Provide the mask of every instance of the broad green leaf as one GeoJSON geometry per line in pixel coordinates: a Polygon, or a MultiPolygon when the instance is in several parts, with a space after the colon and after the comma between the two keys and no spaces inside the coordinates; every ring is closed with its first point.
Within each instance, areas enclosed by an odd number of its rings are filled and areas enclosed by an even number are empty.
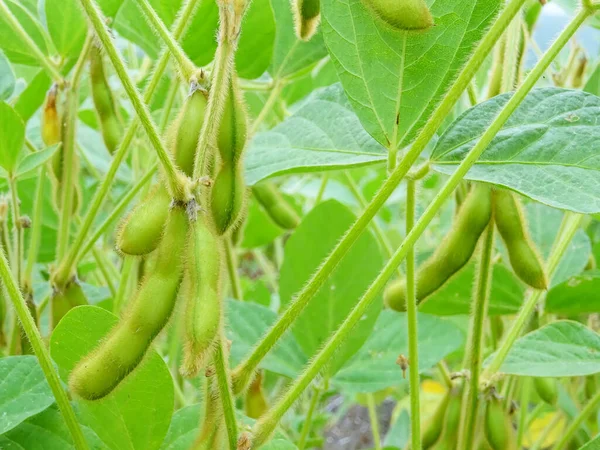
{"type": "MultiPolygon", "coordinates": [[[[585,92],[555,88],[540,88],[530,92],[468,173],[465,179],[488,182],[507,187],[552,207],[584,213],[600,212],[600,158],[596,156],[600,151],[600,124],[597,120],[600,110],[600,98],[585,92]]],[[[473,107],[460,116],[445,132],[438,141],[431,158],[435,170],[448,174],[452,173],[468,152],[473,147],[512,94],[503,94],[473,107]]]]}
{"type": "Polygon", "coordinates": [[[275,22],[270,0],[253,0],[242,23],[240,41],[235,57],[236,67],[239,76],[248,79],[252,79],[260,77],[269,67],[273,53],[273,49],[275,40],[275,22]]]}
{"type": "MultiPolygon", "coordinates": [[[[420,305],[419,310],[425,313],[439,315],[469,314],[472,308],[473,288],[476,278],[476,261],[472,261],[441,288],[429,297],[420,305]]],[[[494,265],[493,271],[488,315],[515,314],[521,307],[524,291],[523,286],[508,267],[503,264],[499,263],[494,265]]]]}
{"type": "Polygon", "coordinates": [[[583,88],[584,91],[597,96],[600,96],[600,63],[598,63],[595,69],[583,88]]]}
{"type": "Polygon", "coordinates": [[[54,145],[34,153],[27,154],[19,163],[16,172],[17,177],[25,175],[34,170],[47,161],[48,161],[57,150],[60,144],[54,145]]]}
{"type": "Polygon", "coordinates": [[[246,221],[243,230],[243,239],[241,245],[244,248],[254,248],[263,246],[270,243],[283,233],[283,230],[273,222],[266,212],[259,206],[257,201],[252,198],[248,203],[248,208],[246,221]]]}
{"type": "Polygon", "coordinates": [[[78,0],[45,0],[45,8],[46,20],[48,31],[57,50],[62,57],[76,57],[80,52],[84,42],[87,30],[87,22],[78,0]]]}
{"type": "Polygon", "coordinates": [[[173,415],[169,429],[165,438],[160,448],[162,450],[174,450],[187,449],[191,448],[194,441],[198,435],[200,421],[203,411],[201,404],[195,404],[177,410],[173,415]]]}
{"type": "MultiPolygon", "coordinates": [[[[86,401],[78,398],[77,403],[86,424],[91,427],[108,447],[115,450],[127,449],[144,450],[158,449],[167,433],[173,411],[174,394],[172,378],[165,363],[155,350],[150,349],[139,366],[121,382],[113,392],[100,401],[86,401]]],[[[82,306],[73,309],[62,319],[52,333],[50,345],[52,357],[59,366],[61,377],[67,382],[69,374],[79,360],[96,347],[118,320],[116,316],[101,308],[93,306],[82,306]]]]}
{"type": "MultiPolygon", "coordinates": [[[[39,66],[38,60],[28,46],[15,33],[5,18],[0,15],[0,48],[11,62],[15,64],[22,64],[26,65],[39,66]]],[[[23,6],[12,0],[4,0],[5,4],[16,18],[28,35],[42,52],[47,55],[47,49],[41,26],[35,17],[23,6]]]]}
{"type": "MultiPolygon", "coordinates": [[[[55,405],[34,416],[29,418],[11,430],[0,436],[0,448],[6,450],[75,450],[76,448],[72,440],[71,434],[67,427],[61,414],[55,405]]],[[[81,426],[82,430],[90,449],[91,450],[103,450],[107,448],[93,431],[85,426],[81,426]]]]}
{"type": "Polygon", "coordinates": [[[595,313],[600,311],[600,271],[596,270],[594,271],[587,271],[581,274],[576,275],[561,283],[553,287],[548,293],[546,298],[545,307],[546,312],[564,315],[587,314],[595,313]]]}
{"type": "MultiPolygon", "coordinates": [[[[242,302],[235,300],[228,301],[226,328],[227,336],[232,342],[230,354],[233,367],[243,360],[242,359],[248,355],[252,348],[261,338],[266,330],[275,322],[277,315],[270,309],[252,302],[242,302]]],[[[260,367],[276,373],[295,378],[308,360],[295,338],[290,334],[286,334],[261,362],[260,367]]]]}
{"type": "Polygon", "coordinates": [[[217,47],[216,32],[218,27],[219,19],[218,8],[216,2],[211,0],[200,0],[200,4],[186,32],[181,41],[182,47],[190,59],[199,67],[207,65],[213,58],[217,47]]]}
{"type": "Polygon", "coordinates": [[[51,85],[51,80],[44,69],[40,69],[38,73],[34,77],[27,85],[27,86],[19,96],[15,104],[15,109],[26,123],[30,119],[43,103],[47,92],[51,85]]]}
{"type": "Polygon", "coordinates": [[[25,126],[19,114],[9,105],[3,101],[0,101],[0,166],[6,170],[10,174],[14,173],[23,147],[25,135],[25,126]]]}
{"type": "Polygon", "coordinates": [[[498,0],[427,0],[436,25],[425,31],[412,32],[395,30],[376,17],[361,0],[322,0],[322,28],[325,41],[344,88],[357,114],[366,130],[382,145],[401,148],[409,144],[426,121],[483,34],[502,2],[498,0]]]}
{"type": "MultiPolygon", "coordinates": [[[[356,304],[372,281],[380,271],[383,261],[376,241],[370,232],[364,232],[356,242],[292,325],[292,332],[306,355],[314,355],[340,325],[356,304]]],[[[328,200],[317,205],[305,218],[287,241],[284,250],[284,259],[280,272],[280,299],[283,306],[288,305],[292,299],[304,286],[310,277],[356,219],[350,210],[335,200],[328,200]]],[[[339,348],[325,371],[331,376],[354,354],[366,340],[371,332],[382,307],[382,302],[380,296],[372,304],[345,341],[339,348]]]]}
{"type": "MultiPolygon", "coordinates": [[[[402,377],[402,372],[396,361],[400,354],[408,355],[407,319],[405,313],[400,313],[389,310],[385,310],[381,313],[369,338],[359,351],[335,376],[332,380],[333,385],[345,392],[374,392],[408,382],[402,377]]],[[[419,371],[423,372],[429,369],[447,355],[461,347],[464,341],[464,336],[460,329],[450,321],[430,315],[418,313],[419,334],[418,338],[419,348],[419,371]]]]}
{"type": "Polygon", "coordinates": [[[8,100],[12,95],[14,91],[15,87],[15,76],[11,66],[8,60],[1,50],[0,52],[0,101],[8,100]]]}
{"type": "Polygon", "coordinates": [[[278,0],[272,0],[272,6],[275,14],[276,32],[276,37],[273,55],[273,61],[271,69],[269,71],[274,79],[279,79],[290,76],[311,67],[318,61],[325,57],[327,53],[320,30],[307,42],[297,39],[294,29],[294,21],[289,2],[278,0]]]}
{"type": "Polygon", "coordinates": [[[387,160],[385,149],[366,133],[345,97],[340,85],[337,84],[315,92],[294,114],[269,131],[258,133],[251,142],[245,159],[246,181],[250,186],[267,177],[289,173],[301,173],[340,169],[383,162],[387,160]]]}
{"type": "Polygon", "coordinates": [[[597,437],[587,443],[578,450],[600,450],[600,436],[597,436],[597,437]]]}
{"type": "Polygon", "coordinates": [[[12,429],[28,418],[35,415],[44,410],[54,403],[54,398],[43,372],[35,356],[9,356],[0,359],[0,434],[12,429]]]}
{"type": "MultiPolygon", "coordinates": [[[[579,322],[568,321],[557,321],[545,326],[526,335],[516,341],[499,371],[511,375],[549,377],[560,377],[583,376],[600,372],[600,336],[579,322]]],[[[491,362],[492,355],[485,361],[484,366],[491,362]]]]}

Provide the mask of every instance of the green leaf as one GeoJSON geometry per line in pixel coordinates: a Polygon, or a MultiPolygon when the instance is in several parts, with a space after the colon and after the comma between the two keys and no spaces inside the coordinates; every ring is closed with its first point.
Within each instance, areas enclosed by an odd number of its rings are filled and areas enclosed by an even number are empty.
{"type": "MultiPolygon", "coordinates": [[[[419,310],[425,313],[439,315],[469,314],[472,308],[473,288],[476,278],[476,262],[472,261],[441,288],[429,297],[420,305],[419,310]]],[[[514,314],[519,311],[523,300],[524,288],[509,268],[502,263],[494,264],[493,271],[488,315],[497,315],[514,314]]]]}
{"type": "Polygon", "coordinates": [[[595,69],[583,88],[583,92],[584,91],[597,96],[600,96],[600,63],[598,63],[595,69]]]}
{"type": "MultiPolygon", "coordinates": [[[[600,212],[600,159],[596,156],[600,150],[600,124],[597,120],[600,110],[600,98],[584,92],[557,88],[542,88],[531,91],[490,144],[465,178],[471,180],[487,182],[506,187],[553,207],[584,213],[600,212]]],[[[434,169],[445,174],[453,173],[457,166],[474,146],[512,94],[503,94],[469,109],[452,124],[439,139],[431,157],[434,169]]]]}
{"type": "Polygon", "coordinates": [[[600,436],[597,436],[597,437],[593,439],[580,448],[579,450],[600,450],[600,436]]]}
{"type": "Polygon", "coordinates": [[[286,1],[276,0],[272,0],[272,6],[275,14],[276,34],[276,39],[273,54],[273,64],[269,71],[274,79],[280,79],[284,77],[288,77],[296,73],[307,69],[323,58],[327,55],[327,53],[320,30],[307,42],[297,39],[294,29],[294,19],[290,7],[290,3],[286,1]]]}
{"type": "Polygon", "coordinates": [[[15,176],[19,177],[25,175],[32,171],[36,169],[50,159],[57,150],[60,145],[61,144],[57,144],[44,149],[37,152],[28,154],[19,162],[15,176]]]}
{"type": "MultiPolygon", "coordinates": [[[[335,376],[332,380],[332,384],[345,392],[374,392],[406,382],[402,375],[402,371],[396,363],[397,357],[401,354],[408,355],[407,319],[405,313],[400,313],[385,309],[380,315],[375,325],[373,332],[361,349],[335,376]]],[[[418,338],[419,352],[419,371],[423,372],[429,369],[447,355],[458,349],[464,342],[464,336],[460,329],[450,321],[434,316],[418,313],[419,334],[418,338]]]]}
{"type": "MultiPolygon", "coordinates": [[[[511,349],[504,363],[500,368],[500,372],[511,375],[549,377],[559,377],[582,376],[593,374],[600,372],[600,336],[580,323],[571,321],[557,321],[543,327],[528,334],[517,340],[511,349]]],[[[484,366],[491,362],[492,355],[485,361],[484,366]]]]}
{"type": "Polygon", "coordinates": [[[594,271],[587,271],[581,274],[576,275],[561,283],[553,287],[547,294],[545,306],[545,311],[549,313],[564,315],[587,314],[595,313],[600,311],[600,271],[596,270],[594,271]]]}
{"type": "Polygon", "coordinates": [[[300,109],[270,131],[258,133],[251,142],[245,159],[246,181],[250,185],[271,176],[292,173],[302,173],[333,170],[383,162],[387,160],[387,152],[364,130],[345,97],[339,84],[316,91],[300,109]]]}
{"type": "Polygon", "coordinates": [[[330,55],[336,66],[340,79],[353,106],[364,127],[378,142],[387,147],[401,148],[409,144],[429,117],[480,39],[502,2],[498,0],[427,0],[436,25],[425,31],[411,32],[395,30],[376,17],[365,5],[362,0],[322,0],[322,30],[330,55]]]}
{"type": "Polygon", "coordinates": [[[1,50],[0,52],[0,101],[8,100],[12,95],[14,91],[15,85],[15,76],[11,66],[8,60],[1,50]]]}
{"type": "MultiPolygon", "coordinates": [[[[226,330],[227,336],[232,342],[230,354],[233,367],[243,360],[247,356],[252,348],[262,337],[264,333],[276,320],[277,314],[265,307],[252,302],[242,302],[230,299],[227,303],[227,326],[226,330]]],[[[296,377],[308,360],[293,335],[288,333],[281,338],[276,345],[261,362],[260,367],[292,378],[296,377]]]]}
{"type": "MultiPolygon", "coordinates": [[[[22,64],[26,65],[39,66],[39,62],[30,49],[15,33],[5,18],[0,15],[0,47],[4,52],[7,58],[14,64],[22,64]]],[[[42,52],[47,55],[47,49],[45,40],[42,31],[42,27],[35,17],[23,6],[12,0],[4,0],[6,5],[21,25],[27,34],[42,52]]]]}
{"type": "MultiPolygon", "coordinates": [[[[164,361],[155,350],[150,349],[142,362],[132,373],[128,375],[114,391],[102,400],[96,401],[78,400],[79,409],[86,422],[98,435],[108,447],[115,450],[128,449],[158,449],[167,433],[173,411],[174,393],[171,375],[164,361]]],[[[58,324],[51,336],[50,349],[53,358],[59,366],[61,377],[67,382],[69,374],[79,360],[96,347],[118,320],[116,316],[101,308],[93,306],[82,306],[70,310],[58,324]]]]}
{"type": "MultiPolygon", "coordinates": [[[[378,244],[370,232],[364,232],[356,242],[292,325],[292,332],[306,355],[314,355],[340,325],[356,304],[372,281],[378,275],[383,263],[378,244]]],[[[280,299],[283,306],[288,305],[292,299],[304,286],[310,277],[356,219],[350,210],[335,200],[330,200],[318,204],[304,219],[285,244],[283,263],[280,272],[280,299]]],[[[326,371],[330,377],[358,350],[368,337],[382,308],[382,302],[380,296],[373,303],[346,340],[338,349],[326,371]]]]}
{"type": "Polygon", "coordinates": [[[217,46],[216,35],[216,31],[218,27],[219,17],[217,3],[211,0],[200,0],[200,4],[181,42],[184,50],[188,56],[194,63],[198,67],[204,66],[211,62],[214,56],[217,46]]]}
{"type": "Polygon", "coordinates": [[[194,404],[177,410],[173,415],[169,429],[165,438],[160,448],[162,450],[174,450],[187,449],[191,448],[193,443],[199,432],[199,426],[203,411],[202,405],[198,404],[194,404]]]}
{"type": "Polygon", "coordinates": [[[6,170],[9,174],[13,174],[16,168],[24,142],[25,134],[25,126],[19,114],[9,105],[3,101],[0,101],[0,166],[6,170]]]}
{"type": "Polygon", "coordinates": [[[285,231],[275,224],[268,215],[258,204],[258,202],[252,197],[248,203],[248,207],[246,220],[243,231],[243,239],[241,245],[244,248],[257,248],[269,244],[285,231]]]}
{"type": "Polygon", "coordinates": [[[273,49],[275,40],[275,23],[273,11],[270,0],[253,0],[244,18],[241,29],[241,34],[238,48],[235,56],[236,68],[239,76],[248,79],[252,79],[260,77],[269,67],[273,53],[273,49]]]}
{"type": "Polygon", "coordinates": [[[43,372],[35,356],[25,355],[27,356],[9,356],[0,359],[0,434],[12,429],[28,418],[35,415],[44,410],[54,403],[54,397],[48,385],[43,372]]]}
{"type": "Polygon", "coordinates": [[[87,30],[87,22],[85,17],[77,0],[45,0],[45,7],[46,21],[49,33],[56,48],[62,57],[76,57],[80,52],[84,42],[87,30]]]}
{"type": "MultiPolygon", "coordinates": [[[[61,414],[55,405],[53,405],[42,412],[30,418],[23,422],[17,427],[0,436],[0,448],[7,450],[75,450],[76,448],[72,440],[71,434],[67,427],[61,414]]],[[[102,450],[107,448],[94,432],[87,427],[82,426],[82,431],[91,450],[102,450]]]]}
{"type": "Polygon", "coordinates": [[[44,102],[47,90],[51,87],[51,80],[44,69],[40,69],[38,73],[34,77],[19,96],[15,104],[15,109],[26,123],[31,118],[44,102]]]}

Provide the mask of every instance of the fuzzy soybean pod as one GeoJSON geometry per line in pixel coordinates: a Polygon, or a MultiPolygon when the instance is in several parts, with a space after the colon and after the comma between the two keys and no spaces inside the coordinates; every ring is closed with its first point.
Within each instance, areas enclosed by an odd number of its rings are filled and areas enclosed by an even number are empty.
{"type": "Polygon", "coordinates": [[[185,313],[185,338],[184,361],[180,372],[186,376],[194,376],[206,363],[212,352],[222,319],[221,286],[222,262],[220,241],[209,226],[205,215],[201,213],[197,219],[190,228],[187,239],[182,296],[186,300],[185,313]]]}
{"type": "Polygon", "coordinates": [[[430,449],[436,442],[439,438],[443,430],[444,420],[452,394],[452,388],[446,394],[436,409],[434,413],[423,427],[421,440],[423,450],[430,449]]]}
{"type": "Polygon", "coordinates": [[[258,371],[255,376],[249,387],[245,397],[244,407],[246,415],[251,418],[257,419],[267,411],[268,407],[266,398],[262,387],[263,375],[261,371],[258,371]]]}
{"type": "Polygon", "coordinates": [[[98,46],[93,45],[90,51],[90,76],[92,97],[98,119],[101,132],[104,142],[109,152],[113,154],[122,138],[122,125],[118,114],[114,97],[106,78],[101,50],[98,46]]]}
{"type": "MultiPolygon", "coordinates": [[[[455,274],[468,263],[474,252],[480,237],[490,221],[492,212],[490,189],[484,185],[475,185],[471,189],[454,220],[450,230],[431,257],[426,260],[417,270],[417,302],[422,301],[441,287],[455,274]]],[[[398,311],[406,311],[406,279],[400,279],[389,284],[384,293],[384,299],[387,306],[398,311]]]]}
{"type": "Polygon", "coordinates": [[[424,30],[434,26],[433,18],[425,0],[363,0],[366,6],[378,17],[393,28],[400,30],[424,30]]]}
{"type": "Polygon", "coordinates": [[[509,414],[505,409],[502,401],[496,398],[492,398],[487,403],[485,413],[484,434],[489,445],[494,450],[516,450],[516,434],[509,414]]]}
{"type": "Polygon", "coordinates": [[[164,184],[160,183],[153,188],[149,193],[146,198],[133,209],[126,218],[120,227],[117,239],[117,247],[119,251],[125,254],[138,256],[145,255],[155,250],[159,244],[162,236],[163,228],[169,213],[169,207],[171,203],[171,198],[164,184]]]}
{"type": "Polygon", "coordinates": [[[558,397],[558,387],[555,379],[551,378],[543,377],[533,377],[534,385],[537,393],[542,400],[548,404],[552,406],[556,404],[558,397]]]}
{"type": "Polygon", "coordinates": [[[267,181],[252,186],[252,193],[256,199],[274,222],[283,229],[291,230],[296,228],[300,222],[300,218],[296,212],[282,195],[274,184],[267,181]]]}
{"type": "MultiPolygon", "coordinates": [[[[433,450],[454,450],[458,439],[458,435],[461,409],[461,394],[462,390],[460,386],[455,386],[450,390],[443,420],[443,428],[436,443],[430,447],[433,450]]],[[[424,450],[427,447],[423,446],[424,450]]]]}
{"type": "Polygon", "coordinates": [[[320,0],[295,0],[293,3],[293,7],[295,15],[295,28],[297,37],[302,40],[307,41],[315,34],[320,20],[320,0]]]}
{"type": "Polygon", "coordinates": [[[247,116],[241,93],[237,84],[237,77],[232,77],[217,137],[217,144],[221,162],[211,190],[210,206],[215,229],[219,235],[223,235],[233,227],[240,219],[245,197],[245,186],[243,178],[242,155],[247,139],[247,116]]]}
{"type": "Polygon", "coordinates": [[[185,207],[177,205],[170,210],[164,230],[164,235],[157,250],[157,259],[152,271],[144,278],[133,299],[130,306],[119,322],[99,345],[76,365],[69,378],[69,387],[76,395],[87,400],[99,399],[112,392],[125,377],[138,366],[153,340],[167,323],[172,313],[180,287],[183,270],[182,265],[182,256],[189,222],[185,207]]]}
{"type": "Polygon", "coordinates": [[[495,223],[508,252],[511,265],[516,275],[524,282],[533,288],[542,290],[547,288],[547,279],[541,258],[534,244],[529,235],[527,224],[522,205],[517,197],[507,190],[494,190],[493,197],[495,223]]]}
{"type": "Polygon", "coordinates": [[[67,312],[74,307],[84,305],[88,303],[87,299],[79,283],[76,278],[72,278],[64,288],[53,293],[50,299],[51,319],[50,326],[52,330],[67,312]]]}

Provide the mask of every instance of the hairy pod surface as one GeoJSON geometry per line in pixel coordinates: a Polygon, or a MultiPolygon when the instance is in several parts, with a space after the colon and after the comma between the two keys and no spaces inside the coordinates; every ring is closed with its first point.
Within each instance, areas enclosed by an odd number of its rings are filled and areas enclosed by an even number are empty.
{"type": "Polygon", "coordinates": [[[424,30],[434,26],[433,18],[425,0],[363,0],[366,6],[378,17],[392,27],[399,30],[424,30]]]}
{"type": "Polygon", "coordinates": [[[123,131],[117,111],[114,97],[106,78],[101,50],[98,46],[93,45],[90,51],[90,74],[92,98],[97,115],[102,136],[105,144],[109,152],[113,154],[121,139],[123,131]]]}
{"type": "Polygon", "coordinates": [[[496,398],[492,398],[487,402],[485,414],[484,434],[489,445],[493,450],[516,450],[515,444],[516,440],[515,433],[510,416],[504,407],[503,402],[496,398]]]}
{"type": "Polygon", "coordinates": [[[251,418],[257,419],[267,411],[268,407],[266,398],[262,387],[263,377],[262,372],[258,370],[246,393],[244,405],[246,415],[251,418]]]}
{"type": "MultiPolygon", "coordinates": [[[[454,220],[451,228],[432,256],[425,261],[417,270],[417,301],[421,302],[441,287],[456,273],[468,263],[476,248],[478,241],[491,219],[492,207],[490,188],[484,185],[475,185],[471,189],[454,220]]],[[[384,293],[384,301],[389,308],[399,311],[406,311],[406,284],[405,279],[399,279],[389,284],[384,293]]]]}
{"type": "Polygon", "coordinates": [[[173,125],[172,148],[177,166],[187,175],[191,177],[193,173],[196,150],[200,132],[205,116],[206,109],[208,101],[207,93],[198,87],[192,86],[191,91],[186,100],[178,116],[173,125]]]}
{"type": "Polygon", "coordinates": [[[537,393],[542,400],[546,403],[550,405],[556,405],[558,398],[558,388],[556,380],[552,378],[542,377],[534,377],[533,379],[535,388],[537,393]]]}
{"type": "Polygon", "coordinates": [[[229,166],[224,165],[215,178],[211,191],[211,197],[212,215],[216,229],[219,235],[226,233],[239,219],[244,205],[245,195],[244,183],[241,171],[232,170],[229,166]]]}
{"type": "Polygon", "coordinates": [[[181,372],[186,376],[194,376],[206,363],[211,353],[220,328],[222,313],[221,288],[222,261],[220,242],[208,225],[205,217],[202,213],[190,228],[187,239],[183,286],[182,291],[183,296],[186,300],[185,313],[185,341],[184,360],[181,372]]]}
{"type": "Polygon", "coordinates": [[[320,0],[295,0],[293,7],[295,15],[295,28],[297,37],[302,40],[306,41],[310,40],[316,31],[320,21],[320,0]]]}
{"type": "Polygon", "coordinates": [[[89,304],[80,284],[76,279],[72,279],[64,288],[53,293],[50,301],[51,315],[50,313],[51,320],[50,326],[53,330],[58,323],[67,312],[74,307],[89,304]]]}
{"type": "Polygon", "coordinates": [[[493,194],[494,200],[494,214],[496,226],[505,244],[511,265],[515,273],[523,282],[536,289],[546,289],[548,283],[541,258],[529,234],[523,208],[518,198],[510,192],[505,190],[494,190],[493,194]]]}
{"type": "Polygon", "coordinates": [[[117,239],[117,247],[120,252],[129,255],[145,255],[155,250],[159,244],[162,236],[164,226],[168,216],[171,199],[165,186],[161,183],[153,188],[145,199],[132,210],[121,225],[117,239]]]}
{"type": "Polygon", "coordinates": [[[274,184],[268,181],[262,182],[256,185],[252,186],[252,193],[256,199],[274,222],[283,229],[290,230],[295,229],[300,222],[300,218],[296,212],[282,195],[274,184]]]}
{"type": "Polygon", "coordinates": [[[436,409],[434,413],[423,427],[421,440],[423,450],[430,449],[438,440],[443,430],[444,420],[452,394],[450,389],[446,394],[436,409]]]}
{"type": "Polygon", "coordinates": [[[182,255],[189,224],[187,213],[183,207],[177,206],[170,210],[164,230],[164,235],[157,250],[157,258],[153,269],[142,282],[129,308],[118,323],[96,349],[82,359],[73,370],[69,379],[69,387],[74,394],[87,400],[99,399],[109,394],[140,363],[153,340],[167,323],[173,310],[180,286],[183,271],[182,264],[182,255]]]}
{"type": "Polygon", "coordinates": [[[461,410],[461,396],[462,390],[460,386],[456,386],[449,390],[447,403],[443,420],[443,428],[436,443],[430,448],[437,450],[454,450],[458,439],[459,426],[461,410]]]}

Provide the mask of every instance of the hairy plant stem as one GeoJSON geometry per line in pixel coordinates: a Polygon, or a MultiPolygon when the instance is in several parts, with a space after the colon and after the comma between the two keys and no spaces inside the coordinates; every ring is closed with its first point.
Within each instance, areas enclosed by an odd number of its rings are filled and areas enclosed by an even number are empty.
{"type": "Polygon", "coordinates": [[[487,320],[487,315],[493,268],[492,258],[494,247],[494,222],[492,218],[484,234],[473,301],[471,321],[469,333],[469,348],[465,363],[469,367],[470,375],[468,386],[464,391],[463,396],[459,436],[459,449],[472,450],[475,438],[477,412],[479,407],[479,376],[481,371],[485,333],[484,326],[487,320]]]}
{"type": "Polygon", "coordinates": [[[230,285],[233,298],[238,300],[243,301],[243,293],[237,269],[238,262],[237,261],[237,256],[235,252],[235,248],[232,242],[230,237],[225,237],[223,240],[225,251],[227,269],[229,277],[230,285]]]}
{"type": "Polygon", "coordinates": [[[112,275],[110,272],[108,264],[109,264],[104,257],[103,253],[99,251],[96,247],[92,247],[92,254],[95,260],[104,281],[108,287],[112,297],[115,298],[117,294],[117,290],[113,281],[112,275]]]}
{"type": "Polygon", "coordinates": [[[313,392],[307,413],[306,414],[304,422],[298,442],[297,446],[299,450],[304,450],[306,445],[307,439],[310,433],[312,424],[313,416],[317,405],[321,397],[322,390],[314,386],[313,392]]]}
{"type": "Polygon", "coordinates": [[[14,274],[15,277],[20,288],[22,285],[22,273],[23,251],[23,229],[20,222],[21,213],[20,210],[20,202],[18,194],[17,183],[16,179],[11,175],[9,178],[9,186],[11,197],[11,202],[13,225],[13,251],[14,261],[12,261],[14,274]]]}
{"type": "Polygon", "coordinates": [[[251,379],[253,373],[259,363],[298,316],[359,237],[407,173],[453,108],[504,30],[519,10],[526,0],[512,0],[505,8],[479,44],[454,83],[419,133],[407,154],[381,187],[362,214],[345,234],[304,287],[254,348],[249,356],[236,367],[233,374],[234,391],[237,395],[243,391],[251,379]]]}
{"type": "Polygon", "coordinates": [[[582,410],[570,422],[566,430],[562,433],[560,438],[551,449],[554,450],[559,450],[567,448],[567,443],[571,440],[582,424],[591,414],[595,412],[600,404],[600,391],[598,391],[588,402],[582,410]]]}
{"type": "Polygon", "coordinates": [[[17,18],[11,12],[4,0],[0,0],[0,13],[8,23],[11,28],[21,41],[23,41],[36,58],[41,65],[55,82],[61,87],[64,85],[64,80],[55,64],[45,55],[43,53],[21,25],[17,18]]]}
{"type": "Polygon", "coordinates": [[[155,29],[173,56],[177,63],[182,79],[186,82],[190,81],[190,80],[197,70],[195,66],[185,53],[175,38],[171,34],[147,0],[136,0],[151,26],[155,29]]]}
{"type": "MultiPolygon", "coordinates": [[[[55,278],[66,281],[71,273],[73,266],[76,262],[83,244],[92,225],[111,188],[119,166],[126,154],[139,126],[139,119],[134,118],[128,128],[114,156],[104,179],[95,194],[87,211],[82,224],[73,243],[64,259],[60,263],[55,278]]],[[[144,102],[149,103],[160,81],[169,61],[170,53],[163,49],[153,74],[144,91],[144,102]]],[[[178,40],[183,34],[189,22],[198,3],[198,0],[189,0],[182,7],[182,11],[173,25],[173,37],[178,40]]]]}
{"type": "MultiPolygon", "coordinates": [[[[499,371],[513,344],[523,331],[538,303],[543,296],[544,291],[534,290],[529,294],[506,336],[493,358],[492,361],[486,368],[481,376],[482,383],[488,383],[494,375],[499,371]]],[[[565,213],[561,227],[550,255],[546,264],[547,275],[551,279],[560,261],[581,223],[584,216],[570,213],[565,213]]]]}
{"type": "Polygon", "coordinates": [[[279,97],[282,91],[286,84],[281,80],[277,79],[272,86],[271,91],[264,105],[256,119],[253,122],[250,131],[250,136],[253,136],[258,130],[260,126],[272,109],[279,97]]]}
{"type": "Polygon", "coordinates": [[[372,434],[374,445],[374,450],[381,450],[381,441],[379,427],[378,419],[374,397],[373,393],[367,393],[367,405],[372,434]]]}
{"type": "MultiPolygon", "coordinates": [[[[408,330],[409,376],[410,409],[411,431],[411,441],[413,450],[421,450],[422,445],[421,441],[420,420],[420,383],[419,370],[418,337],[417,301],[416,282],[416,277],[415,256],[414,247],[407,252],[406,263],[406,306],[408,330]]],[[[415,221],[416,193],[416,182],[411,179],[407,179],[406,202],[406,213],[405,224],[406,234],[408,235],[414,226],[415,221]]]]}
{"type": "Polygon", "coordinates": [[[529,410],[529,405],[532,389],[532,380],[529,378],[523,378],[521,384],[520,388],[521,390],[519,416],[519,421],[517,431],[517,435],[516,448],[522,448],[523,438],[527,429],[527,421],[529,410]]]}
{"type": "Polygon", "coordinates": [[[68,398],[55,371],[49,354],[43,342],[33,318],[20,291],[15,278],[11,275],[9,266],[5,256],[4,252],[0,251],[0,275],[8,295],[12,303],[26,336],[30,343],[42,369],[55,398],[60,411],[70,432],[76,449],[81,450],[87,450],[88,446],[70,403],[68,398]]]}
{"type": "Polygon", "coordinates": [[[237,446],[238,432],[237,423],[235,413],[235,407],[231,387],[231,381],[227,365],[227,361],[225,347],[227,343],[223,330],[217,346],[214,353],[214,361],[220,398],[222,403],[223,413],[228,436],[229,450],[236,450],[237,446]]]}
{"type": "Polygon", "coordinates": [[[34,203],[34,211],[32,219],[32,226],[30,234],[30,239],[26,266],[22,278],[22,285],[25,290],[25,295],[32,294],[32,279],[33,269],[38,256],[40,245],[42,225],[42,217],[44,201],[43,197],[44,193],[46,169],[46,165],[42,165],[39,170],[34,203]]]}
{"type": "Polygon", "coordinates": [[[173,163],[170,153],[166,149],[160,137],[156,126],[142,97],[131,79],[101,16],[97,6],[92,0],[79,0],[104,50],[108,55],[117,74],[147,135],[152,146],[155,150],[164,172],[165,178],[171,194],[176,200],[188,200],[187,195],[188,188],[184,184],[188,177],[183,176],[173,163]]]}
{"type": "MultiPolygon", "coordinates": [[[[272,432],[283,415],[320,371],[376,298],[396,269],[435,216],[441,207],[516,109],[521,103],[552,61],[588,16],[590,11],[582,10],[567,26],[532,70],[522,85],[505,105],[476,144],[470,151],[447,182],[441,189],[394,254],[341,325],[332,335],[323,347],[308,364],[303,372],[291,385],[289,389],[269,411],[258,420],[253,429],[253,448],[259,448],[272,432]]],[[[321,267],[328,265],[329,258],[321,267]]],[[[281,318],[275,325],[281,323],[281,318]]]]}

